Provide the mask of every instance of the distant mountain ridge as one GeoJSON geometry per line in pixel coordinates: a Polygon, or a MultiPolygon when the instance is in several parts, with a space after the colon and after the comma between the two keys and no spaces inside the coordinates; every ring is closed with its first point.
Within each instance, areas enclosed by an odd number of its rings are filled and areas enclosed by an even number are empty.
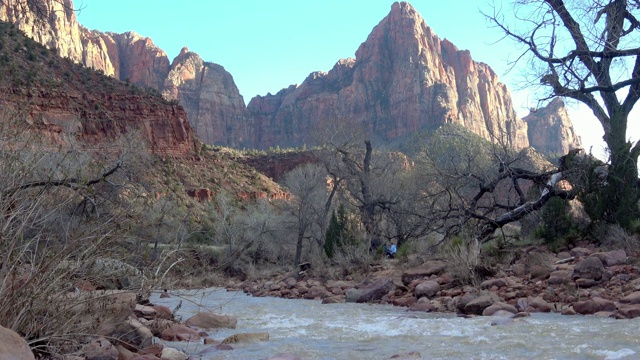
{"type": "Polygon", "coordinates": [[[356,59],[342,59],[328,72],[313,72],[298,86],[291,86],[273,95],[252,98],[247,107],[231,76],[222,66],[204,61],[186,48],[170,63],[165,52],[155,46],[151,40],[133,33],[117,34],[88,30],[77,23],[71,0],[37,0],[46,14],[34,14],[17,11],[17,4],[23,0],[7,0],[0,10],[0,19],[11,21],[39,42],[58,49],[59,54],[120,79],[159,90],[168,99],[177,99],[185,108],[191,125],[203,142],[233,147],[264,148],[275,146],[299,146],[309,142],[310,129],[332,119],[339,118],[363,124],[375,136],[385,141],[400,140],[417,130],[436,128],[443,123],[458,123],[487,139],[501,133],[507,143],[518,149],[532,145],[545,153],[559,153],[569,148],[580,147],[580,141],[566,115],[556,116],[550,112],[563,112],[564,106],[553,103],[552,110],[538,111],[548,117],[528,117],[526,121],[516,116],[509,91],[488,65],[473,61],[469,51],[460,50],[447,40],[440,40],[411,5],[405,2],[394,3],[388,16],[379,23],[356,52],[356,59]],[[549,130],[549,117],[554,119],[553,131],[549,130]],[[39,16],[47,21],[34,21],[39,16]]]}

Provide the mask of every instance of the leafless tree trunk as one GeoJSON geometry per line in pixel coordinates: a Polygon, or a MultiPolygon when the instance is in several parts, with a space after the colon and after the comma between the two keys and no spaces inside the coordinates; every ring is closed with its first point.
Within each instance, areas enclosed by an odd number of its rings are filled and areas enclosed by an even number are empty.
{"type": "Polygon", "coordinates": [[[638,202],[640,195],[637,164],[640,153],[640,142],[630,143],[627,137],[627,126],[630,113],[640,98],[640,46],[637,40],[640,35],[640,3],[636,0],[597,0],[568,2],[560,0],[514,1],[516,18],[521,20],[514,26],[510,26],[498,11],[485,15],[503,30],[507,37],[524,46],[525,51],[517,60],[528,60],[534,70],[531,74],[531,83],[541,85],[549,90],[545,99],[559,96],[571,98],[590,108],[604,130],[604,138],[610,153],[610,169],[606,187],[601,195],[604,203],[598,206],[600,210],[593,214],[602,220],[619,223],[624,227],[630,226],[639,216],[638,202]]]}

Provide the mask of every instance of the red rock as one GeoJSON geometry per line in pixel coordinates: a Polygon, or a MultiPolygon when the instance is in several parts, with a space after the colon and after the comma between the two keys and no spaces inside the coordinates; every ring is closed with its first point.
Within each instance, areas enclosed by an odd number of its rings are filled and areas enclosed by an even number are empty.
{"type": "Polygon", "coordinates": [[[619,300],[620,304],[640,304],[640,291],[637,291],[630,294],[619,300]]]}
{"type": "MultiPolygon", "coordinates": [[[[530,145],[539,151],[548,154],[566,154],[570,150],[582,147],[580,139],[574,129],[567,110],[562,99],[557,97],[544,107],[539,109],[532,110],[529,115],[522,118],[528,124],[528,136],[530,145]]],[[[569,258],[569,256],[559,258],[569,258]]]]}
{"type": "Polygon", "coordinates": [[[220,65],[203,61],[200,56],[183,48],[178,56],[173,60],[170,71],[163,85],[163,96],[168,99],[177,99],[189,115],[189,119],[194,129],[202,141],[209,144],[217,144],[234,147],[252,147],[253,138],[244,118],[245,114],[245,103],[231,75],[220,65]]]}
{"type": "Polygon", "coordinates": [[[574,279],[578,278],[582,278],[596,280],[601,280],[604,269],[602,262],[599,258],[595,257],[589,257],[577,263],[574,267],[572,276],[574,279]]]}
{"type": "Polygon", "coordinates": [[[463,314],[476,315],[482,315],[483,311],[494,303],[494,300],[490,296],[482,295],[468,302],[464,307],[463,314]]]}
{"type": "Polygon", "coordinates": [[[184,48],[170,66],[166,53],[153,44],[152,40],[130,32],[119,34],[90,31],[80,27],[74,13],[58,0],[40,0],[45,3],[44,25],[33,27],[37,14],[9,5],[0,8],[0,19],[14,22],[37,41],[57,50],[60,55],[119,79],[158,90],[168,99],[177,99],[184,107],[194,130],[205,143],[236,147],[265,148],[272,146],[299,146],[307,142],[310,129],[323,120],[343,116],[357,123],[364,123],[375,135],[387,140],[402,138],[418,130],[448,123],[464,124],[474,133],[487,138],[503,129],[510,129],[506,142],[516,148],[523,148],[532,143],[541,150],[556,153],[579,144],[570,123],[563,121],[561,101],[552,101],[549,106],[530,115],[526,122],[517,117],[507,88],[488,65],[473,61],[469,50],[460,50],[448,40],[441,40],[426,24],[412,6],[405,2],[393,3],[390,13],[378,24],[356,52],[356,59],[340,59],[330,72],[313,72],[300,86],[292,86],[277,93],[253,98],[247,107],[231,76],[221,65],[205,62],[196,54],[184,48]],[[546,114],[545,118],[539,121],[536,114],[546,114]],[[532,140],[528,140],[527,125],[530,129],[532,140]]]}
{"type": "Polygon", "coordinates": [[[511,314],[515,314],[519,312],[518,311],[515,306],[500,302],[495,302],[481,312],[483,316],[491,316],[495,314],[500,311],[505,311],[511,314]]]}
{"type": "Polygon", "coordinates": [[[633,304],[629,305],[620,305],[618,308],[618,312],[625,318],[630,319],[640,317],[640,304],[633,304]]]}
{"type": "Polygon", "coordinates": [[[204,188],[200,189],[195,189],[187,190],[187,194],[191,197],[195,198],[198,202],[210,202],[213,198],[213,194],[211,190],[209,189],[204,188]]]}
{"type": "Polygon", "coordinates": [[[186,320],[185,325],[206,329],[229,328],[235,329],[237,324],[237,319],[231,316],[222,315],[206,312],[201,312],[197,314],[186,320]]]}
{"type": "Polygon", "coordinates": [[[418,298],[425,296],[431,298],[435,296],[440,290],[440,286],[437,282],[432,280],[427,280],[429,281],[424,281],[417,285],[414,290],[415,294],[418,298]]]}
{"type": "Polygon", "coordinates": [[[410,307],[416,304],[417,300],[416,298],[412,296],[413,297],[405,297],[397,298],[392,300],[392,304],[395,306],[408,307],[410,307]]]}
{"type": "Polygon", "coordinates": [[[609,267],[626,263],[627,259],[626,251],[622,250],[615,250],[617,251],[601,252],[593,253],[591,256],[599,258],[606,267],[609,267]]]}
{"type": "Polygon", "coordinates": [[[393,281],[393,279],[387,278],[381,278],[366,286],[361,293],[356,301],[356,302],[360,303],[364,303],[371,302],[379,300],[390,292],[394,290],[396,286],[393,281]]]}
{"type": "Polygon", "coordinates": [[[170,341],[195,341],[200,339],[200,336],[198,332],[184,325],[180,324],[172,324],[161,332],[160,336],[163,340],[170,341]]]}
{"type": "Polygon", "coordinates": [[[616,305],[612,302],[608,300],[597,297],[588,300],[575,302],[572,306],[577,313],[586,315],[604,311],[611,312],[616,311],[616,305]]]}
{"type": "Polygon", "coordinates": [[[480,288],[483,289],[491,288],[495,286],[496,288],[500,288],[506,286],[507,282],[504,279],[500,278],[496,278],[498,279],[490,279],[486,280],[480,284],[480,288]]]}
{"type": "Polygon", "coordinates": [[[418,280],[427,278],[433,275],[437,275],[443,272],[446,268],[446,263],[441,261],[428,261],[420,267],[407,270],[403,272],[402,277],[402,282],[405,286],[409,286],[414,280],[418,280]]]}
{"type": "Polygon", "coordinates": [[[13,330],[0,326],[0,353],[3,360],[35,360],[34,356],[26,341],[13,330]]]}
{"type": "Polygon", "coordinates": [[[161,305],[152,305],[154,306],[150,306],[156,311],[156,318],[169,320],[173,319],[173,315],[172,311],[168,307],[161,305]]]}
{"type": "Polygon", "coordinates": [[[98,338],[83,346],[82,351],[86,359],[87,360],[118,360],[119,353],[115,346],[107,340],[103,338],[98,338]]]}

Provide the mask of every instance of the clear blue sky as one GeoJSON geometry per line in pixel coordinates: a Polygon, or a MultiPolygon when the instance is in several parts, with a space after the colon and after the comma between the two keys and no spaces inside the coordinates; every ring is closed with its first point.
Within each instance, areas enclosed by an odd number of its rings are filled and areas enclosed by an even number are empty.
{"type": "MultiPolygon", "coordinates": [[[[79,8],[78,21],[89,29],[117,32],[133,31],[149,37],[173,59],[184,45],[207,61],[222,65],[233,77],[247,104],[252,96],[274,93],[292,84],[300,84],[312,71],[329,71],[340,58],[355,57],[355,51],[373,29],[391,10],[392,0],[206,0],[132,0],[75,0],[74,5],[79,8]]],[[[491,12],[490,1],[456,0],[415,0],[410,2],[440,38],[447,38],[459,48],[470,50],[474,60],[489,64],[513,93],[516,110],[522,116],[529,114],[525,109],[536,105],[536,98],[521,88],[521,72],[527,69],[517,68],[507,74],[508,60],[514,60],[518,52],[509,41],[499,41],[503,35],[487,21],[479,11],[491,12]]],[[[593,145],[596,152],[601,146],[602,131],[598,122],[584,109],[573,108],[571,113],[574,124],[586,148],[593,145]]],[[[635,127],[629,134],[637,139],[637,121],[635,127]]],[[[511,2],[504,0],[505,7],[511,2]]]]}

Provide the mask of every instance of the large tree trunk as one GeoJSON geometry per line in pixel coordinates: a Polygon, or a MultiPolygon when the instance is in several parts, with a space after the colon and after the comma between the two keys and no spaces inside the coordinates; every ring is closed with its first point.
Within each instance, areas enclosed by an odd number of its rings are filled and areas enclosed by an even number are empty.
{"type": "Polygon", "coordinates": [[[303,244],[305,230],[303,226],[299,226],[298,230],[296,248],[296,252],[294,262],[294,266],[297,267],[300,263],[303,244]]]}
{"type": "Polygon", "coordinates": [[[611,166],[604,191],[600,210],[603,220],[613,223],[617,223],[625,228],[629,228],[632,223],[638,220],[640,213],[638,206],[640,195],[638,187],[638,171],[637,167],[638,157],[638,148],[632,149],[632,145],[626,140],[627,114],[620,112],[612,115],[610,131],[604,136],[611,153],[611,166]]]}

